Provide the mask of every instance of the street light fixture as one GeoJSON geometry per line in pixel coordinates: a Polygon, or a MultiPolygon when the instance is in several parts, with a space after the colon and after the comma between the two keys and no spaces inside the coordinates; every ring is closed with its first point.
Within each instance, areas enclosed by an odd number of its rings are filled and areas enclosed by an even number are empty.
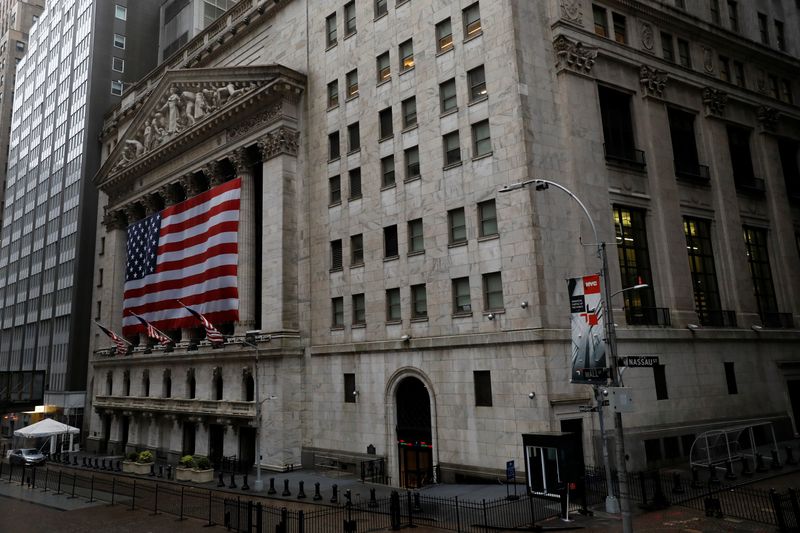
{"type": "MultiPolygon", "coordinates": [[[[254,492],[262,492],[264,487],[261,475],[261,420],[262,402],[259,398],[260,391],[259,382],[259,364],[260,350],[258,344],[259,339],[270,343],[272,336],[262,336],[260,330],[246,331],[245,338],[242,342],[244,345],[255,349],[254,382],[254,401],[256,408],[256,426],[255,430],[256,436],[256,479],[254,485],[254,492]]],[[[275,396],[269,396],[262,401],[275,399],[275,396]]]]}
{"type": "MultiPolygon", "coordinates": [[[[560,189],[568,195],[580,206],[589,222],[594,236],[594,244],[597,248],[597,255],[601,262],[601,274],[603,281],[603,304],[606,315],[605,323],[611,375],[611,387],[619,387],[621,382],[616,352],[616,334],[611,303],[612,296],[630,290],[645,288],[647,284],[641,284],[620,290],[611,295],[609,281],[606,243],[599,240],[596,226],[592,217],[585,205],[574,193],[559,183],[544,179],[531,179],[522,182],[503,186],[498,192],[509,192],[533,185],[536,191],[546,190],[551,186],[560,189]]],[[[619,506],[621,510],[623,533],[633,533],[627,477],[627,467],[625,457],[623,424],[621,412],[617,411],[614,418],[616,456],[619,492],[619,506]]],[[[616,509],[617,503],[613,495],[605,436],[602,412],[602,399],[597,386],[595,386],[595,396],[597,400],[604,452],[604,466],[606,470],[606,476],[608,495],[606,501],[606,509],[616,509]]]]}

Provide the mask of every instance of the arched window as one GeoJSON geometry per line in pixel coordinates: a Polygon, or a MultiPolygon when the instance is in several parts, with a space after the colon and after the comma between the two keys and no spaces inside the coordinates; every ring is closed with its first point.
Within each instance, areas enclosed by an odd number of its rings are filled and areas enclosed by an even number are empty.
{"type": "Polygon", "coordinates": [[[111,371],[109,371],[108,373],[107,371],[106,382],[106,395],[111,396],[113,393],[113,375],[111,371]]]}
{"type": "Polygon", "coordinates": [[[187,371],[187,381],[186,386],[187,394],[187,398],[191,399],[195,399],[196,389],[195,372],[193,368],[192,368],[187,371]]]}
{"type": "Polygon", "coordinates": [[[165,369],[163,374],[162,387],[162,396],[165,398],[171,398],[171,389],[172,385],[171,376],[171,369],[165,369]]]}
{"type": "Polygon", "coordinates": [[[142,374],[142,396],[149,397],[150,387],[149,370],[145,369],[142,374]]]}
{"type": "Polygon", "coordinates": [[[255,387],[254,378],[250,368],[248,368],[243,371],[243,401],[254,401],[254,395],[255,387]]]}
{"type": "Polygon", "coordinates": [[[221,367],[215,367],[213,373],[213,385],[212,389],[213,395],[212,399],[219,401],[223,399],[223,382],[222,371],[221,367]]]}

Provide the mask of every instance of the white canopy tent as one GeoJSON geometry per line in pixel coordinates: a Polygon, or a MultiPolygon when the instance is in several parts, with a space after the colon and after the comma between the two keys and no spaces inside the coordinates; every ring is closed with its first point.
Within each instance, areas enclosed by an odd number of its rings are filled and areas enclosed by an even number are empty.
{"type": "MultiPolygon", "coordinates": [[[[74,435],[80,433],[79,429],[49,418],[40,421],[13,432],[15,436],[26,438],[39,438],[50,437],[61,435],[64,436],[69,435],[69,450],[73,450],[73,439],[74,435]]],[[[55,440],[50,438],[50,453],[55,453],[55,440]]]]}

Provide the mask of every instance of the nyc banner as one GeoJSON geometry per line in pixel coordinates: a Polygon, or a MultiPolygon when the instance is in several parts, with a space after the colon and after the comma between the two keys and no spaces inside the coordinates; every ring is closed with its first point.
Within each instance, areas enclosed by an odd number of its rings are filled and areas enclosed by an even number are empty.
{"type": "Polygon", "coordinates": [[[607,366],[606,357],[605,329],[604,325],[605,315],[602,303],[601,277],[596,274],[567,280],[570,300],[572,353],[571,368],[571,383],[605,384],[609,373],[607,366]]]}

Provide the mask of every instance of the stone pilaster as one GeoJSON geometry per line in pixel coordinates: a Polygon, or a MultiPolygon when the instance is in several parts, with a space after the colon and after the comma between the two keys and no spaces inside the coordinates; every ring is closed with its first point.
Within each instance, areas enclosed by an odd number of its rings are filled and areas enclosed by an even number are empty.
{"type": "Polygon", "coordinates": [[[249,157],[245,148],[240,148],[227,156],[235,170],[236,176],[241,179],[240,200],[240,215],[238,231],[238,268],[239,320],[235,327],[235,333],[240,334],[255,328],[256,299],[256,276],[255,259],[256,244],[255,227],[256,221],[254,176],[252,169],[253,162],[249,157]]]}
{"type": "Polygon", "coordinates": [[[127,252],[126,247],[128,216],[123,210],[108,211],[105,216],[103,222],[106,226],[106,230],[104,255],[110,255],[105,273],[103,297],[109,313],[109,326],[112,330],[121,334],[122,330],[122,320],[123,298],[125,279],[125,272],[127,252]]]}

